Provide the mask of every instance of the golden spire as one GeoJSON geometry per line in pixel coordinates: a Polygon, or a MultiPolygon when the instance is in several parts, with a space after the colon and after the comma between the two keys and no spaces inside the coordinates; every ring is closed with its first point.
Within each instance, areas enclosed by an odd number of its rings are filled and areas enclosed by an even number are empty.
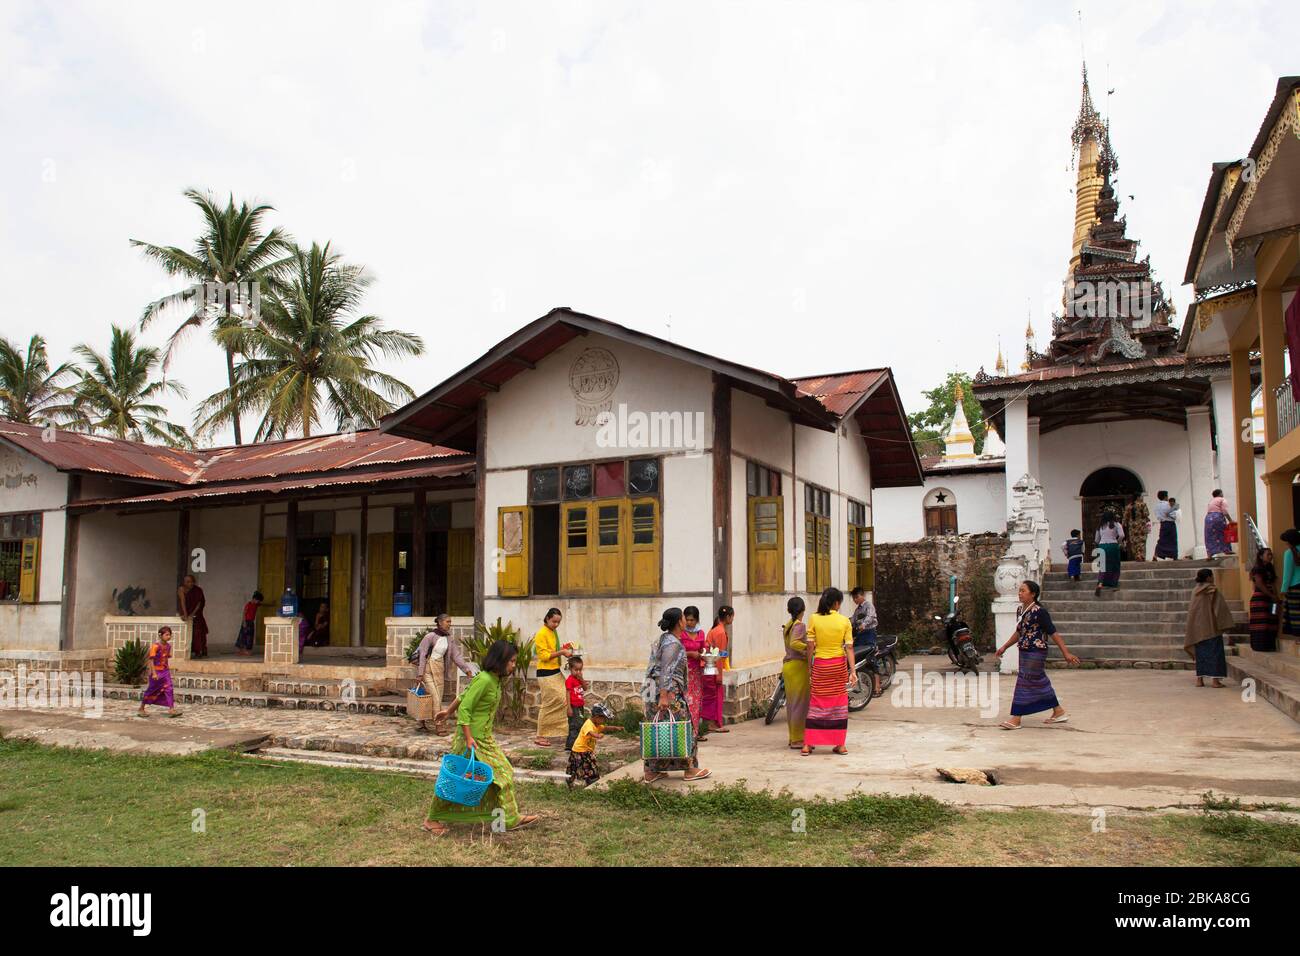
{"type": "Polygon", "coordinates": [[[1021,371],[1029,371],[1031,359],[1035,350],[1034,346],[1035,342],[1035,338],[1032,323],[1032,316],[1027,321],[1025,336],[1026,343],[1025,348],[1025,358],[1021,366],[1021,371]]]}
{"type": "Polygon", "coordinates": [[[1000,376],[1005,376],[1007,372],[1007,366],[1002,352],[999,336],[998,343],[997,358],[995,366],[995,372],[1000,376]]]}
{"type": "Polygon", "coordinates": [[[1093,224],[1098,221],[1096,206],[1103,183],[1103,176],[1099,161],[1107,135],[1104,121],[1092,103],[1085,61],[1082,70],[1082,86],[1080,110],[1072,131],[1071,139],[1078,172],[1075,190],[1076,209],[1071,258],[1067,278],[1073,275],[1079,263],[1081,249],[1093,224]]]}

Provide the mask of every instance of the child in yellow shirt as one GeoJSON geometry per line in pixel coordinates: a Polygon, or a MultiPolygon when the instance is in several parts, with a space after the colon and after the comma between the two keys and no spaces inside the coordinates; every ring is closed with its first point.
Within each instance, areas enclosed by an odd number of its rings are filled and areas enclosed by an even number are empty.
{"type": "Polygon", "coordinates": [[[597,780],[600,775],[595,758],[597,741],[601,738],[606,724],[613,716],[609,707],[604,704],[596,704],[591,709],[591,717],[584,722],[574,742],[570,753],[567,772],[567,784],[571,789],[576,781],[580,781],[584,787],[589,786],[597,780]]]}

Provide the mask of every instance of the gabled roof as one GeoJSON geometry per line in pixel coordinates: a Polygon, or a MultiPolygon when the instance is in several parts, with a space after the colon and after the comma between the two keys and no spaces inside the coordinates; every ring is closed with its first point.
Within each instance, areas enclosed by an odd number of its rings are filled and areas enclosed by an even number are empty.
{"type": "Polygon", "coordinates": [[[871,463],[871,479],[873,487],[898,487],[924,484],[923,469],[912,438],[909,424],[889,367],[793,379],[799,390],[815,397],[829,411],[841,419],[852,417],[857,422],[867,444],[871,463]]]}
{"type": "Polygon", "coordinates": [[[906,417],[888,368],[793,380],[694,350],[604,319],[563,307],[554,309],[504,339],[478,359],[381,421],[380,430],[471,452],[476,451],[479,402],[519,374],[534,369],[539,362],[579,336],[596,333],[708,369],[728,379],[735,388],[754,395],[810,427],[832,431],[844,417],[854,414],[867,437],[873,469],[873,483],[879,486],[922,483],[920,464],[912,447],[906,417]]]}
{"type": "Polygon", "coordinates": [[[789,412],[807,426],[830,430],[836,421],[816,400],[798,392],[793,383],[774,374],[724,360],[597,317],[558,307],[507,337],[474,362],[383,419],[380,425],[382,431],[473,452],[476,444],[478,402],[517,375],[534,368],[543,359],[576,338],[593,332],[710,369],[731,379],[737,388],[753,393],[775,407],[789,412]]]}

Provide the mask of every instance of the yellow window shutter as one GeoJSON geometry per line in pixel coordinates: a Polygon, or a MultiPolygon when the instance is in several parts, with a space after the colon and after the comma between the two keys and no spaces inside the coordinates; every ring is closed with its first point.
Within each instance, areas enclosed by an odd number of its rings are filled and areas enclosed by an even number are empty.
{"type": "Polygon", "coordinates": [[[352,553],[352,534],[334,534],[331,541],[330,578],[329,596],[330,602],[330,646],[349,646],[351,637],[352,553]]]}
{"type": "MultiPolygon", "coordinates": [[[[498,596],[526,596],[529,592],[529,579],[528,575],[530,530],[529,524],[530,510],[525,506],[498,508],[498,550],[496,558],[498,596]]],[[[471,566],[470,588],[472,592],[472,570],[471,566]]]]}
{"type": "Polygon", "coordinates": [[[366,570],[367,578],[367,593],[365,642],[366,646],[386,646],[387,638],[385,619],[392,615],[393,601],[393,586],[394,534],[390,532],[371,534],[368,541],[366,570]]]}
{"type": "Polygon", "coordinates": [[[859,528],[859,585],[868,590],[874,590],[874,527],[859,528]]]}
{"type": "Polygon", "coordinates": [[[23,603],[36,603],[38,596],[40,539],[35,537],[22,539],[21,550],[19,600],[23,603]]]}
{"type": "Polygon", "coordinates": [[[830,523],[829,518],[819,516],[816,520],[817,532],[817,559],[819,590],[830,586],[831,582],[830,561],[831,557],[830,538],[830,523]]]}
{"type": "Polygon", "coordinates": [[[817,558],[816,517],[810,512],[805,512],[804,545],[805,590],[812,593],[819,592],[823,586],[820,582],[819,575],[819,564],[817,558]]]}
{"type": "Polygon", "coordinates": [[[602,500],[592,504],[591,508],[594,519],[593,530],[595,547],[594,591],[600,594],[625,594],[625,573],[628,563],[626,547],[628,504],[626,500],[602,500]]]}
{"type": "Polygon", "coordinates": [[[749,590],[757,592],[774,592],[783,590],[783,500],[779,497],[750,497],[748,501],[748,541],[749,559],[748,566],[749,590]]]}
{"type": "Polygon", "coordinates": [[[448,533],[447,580],[447,596],[445,611],[455,616],[469,616],[473,614],[473,584],[474,538],[472,529],[451,529],[448,533]]]}
{"type": "Polygon", "coordinates": [[[560,589],[562,594],[591,594],[593,589],[594,554],[595,550],[592,522],[593,507],[588,501],[564,503],[561,512],[561,560],[560,589]]]}
{"type": "Polygon", "coordinates": [[[629,504],[630,528],[627,537],[628,570],[627,575],[627,594],[649,594],[658,593],[660,589],[661,533],[659,500],[653,498],[631,499],[629,504]]]}
{"type": "Polygon", "coordinates": [[[847,584],[850,591],[858,586],[858,528],[853,525],[848,525],[847,564],[847,584]]]}
{"type": "Polygon", "coordinates": [[[285,538],[267,538],[262,541],[259,555],[258,590],[263,594],[263,600],[257,612],[255,629],[257,642],[264,644],[265,630],[265,617],[278,615],[279,602],[284,589],[285,538]]]}

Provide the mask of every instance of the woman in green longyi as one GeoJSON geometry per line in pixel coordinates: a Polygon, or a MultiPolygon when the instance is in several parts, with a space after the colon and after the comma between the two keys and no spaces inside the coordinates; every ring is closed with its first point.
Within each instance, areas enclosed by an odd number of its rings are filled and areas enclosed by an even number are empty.
{"type": "Polygon", "coordinates": [[[445,801],[435,795],[423,826],[426,831],[439,836],[448,832],[448,824],[453,822],[492,823],[496,809],[502,810],[507,829],[518,829],[538,820],[536,815],[520,816],[513,783],[513,768],[492,733],[501,697],[501,681],[514,673],[518,651],[514,644],[498,640],[489,649],[482,662],[481,668],[461,697],[435,718],[440,722],[455,713],[458,733],[453,736],[451,753],[463,755],[474,749],[475,759],[491,765],[493,772],[493,782],[478,805],[471,807],[445,801]]]}

